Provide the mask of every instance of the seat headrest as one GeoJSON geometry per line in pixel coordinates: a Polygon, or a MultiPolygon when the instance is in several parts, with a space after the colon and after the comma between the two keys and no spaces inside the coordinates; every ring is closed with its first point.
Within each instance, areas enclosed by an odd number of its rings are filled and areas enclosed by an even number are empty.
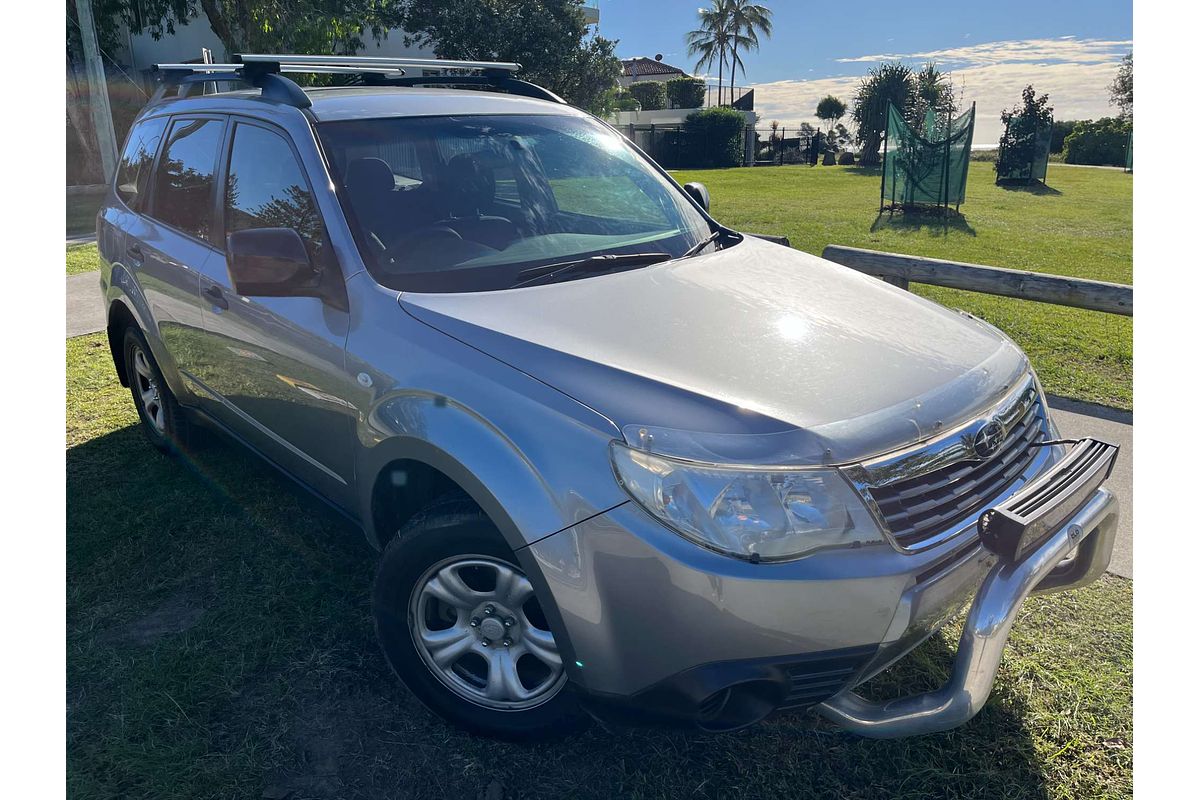
{"type": "Polygon", "coordinates": [[[493,171],[481,164],[475,155],[467,153],[454,156],[447,164],[444,183],[451,196],[451,212],[458,216],[476,214],[491,205],[495,196],[495,182],[493,171]]]}
{"type": "Polygon", "coordinates": [[[362,157],[350,162],[347,168],[345,183],[348,190],[355,193],[379,194],[393,191],[395,187],[395,178],[390,166],[382,159],[375,157],[362,157]]]}

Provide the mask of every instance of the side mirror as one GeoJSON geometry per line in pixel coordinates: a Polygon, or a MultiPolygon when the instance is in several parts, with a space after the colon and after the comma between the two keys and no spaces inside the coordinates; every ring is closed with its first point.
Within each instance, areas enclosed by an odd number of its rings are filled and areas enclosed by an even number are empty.
{"type": "Polygon", "coordinates": [[[315,295],[318,274],[312,267],[304,243],[293,228],[261,228],[236,231],[227,235],[227,265],[237,293],[246,296],[278,296],[315,295]]]}
{"type": "Polygon", "coordinates": [[[684,185],[685,192],[690,196],[707,212],[710,210],[710,198],[709,193],[705,185],[700,182],[691,182],[684,185]]]}

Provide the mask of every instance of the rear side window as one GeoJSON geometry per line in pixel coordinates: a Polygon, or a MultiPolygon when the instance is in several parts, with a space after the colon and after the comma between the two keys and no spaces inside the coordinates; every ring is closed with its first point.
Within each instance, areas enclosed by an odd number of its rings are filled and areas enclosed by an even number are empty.
{"type": "Polygon", "coordinates": [[[223,136],[223,121],[210,119],[177,119],[171,126],[166,145],[158,166],[153,204],[153,216],[167,224],[193,236],[207,240],[211,239],[212,225],[214,172],[223,136]]]}
{"type": "Polygon", "coordinates": [[[283,227],[294,229],[304,242],[313,263],[318,264],[324,240],[323,229],[317,207],[304,174],[289,144],[282,136],[258,126],[238,124],[234,132],[225,195],[225,224],[227,233],[246,229],[283,227]]]}
{"type": "Polygon", "coordinates": [[[122,200],[133,209],[138,209],[144,200],[149,184],[149,179],[154,159],[167,122],[166,116],[138,122],[130,132],[117,174],[116,190],[122,200]]]}

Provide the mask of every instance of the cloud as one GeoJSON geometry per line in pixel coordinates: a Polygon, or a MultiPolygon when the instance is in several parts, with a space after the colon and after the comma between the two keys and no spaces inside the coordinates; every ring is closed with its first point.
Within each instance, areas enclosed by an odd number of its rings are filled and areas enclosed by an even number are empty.
{"type": "MultiPolygon", "coordinates": [[[[995,144],[1001,135],[1000,111],[1018,103],[1024,86],[1032,84],[1037,92],[1049,94],[1056,119],[1091,119],[1115,115],[1116,109],[1108,104],[1108,87],[1116,73],[1120,59],[1129,49],[1129,42],[1066,38],[993,43],[898,56],[904,60],[919,61],[936,59],[941,67],[951,71],[956,93],[961,95],[964,106],[974,101],[977,107],[975,144],[995,144]]],[[[788,80],[754,84],[756,109],[762,126],[775,119],[790,127],[802,122],[818,125],[814,112],[818,100],[830,93],[850,103],[862,79],[858,76],[839,76],[812,80],[788,80]]],[[[844,59],[840,62],[878,62],[890,57],[879,55],[844,59]]]]}
{"type": "Polygon", "coordinates": [[[889,60],[916,61],[935,61],[947,67],[968,67],[1022,62],[1045,63],[1105,63],[1118,60],[1132,48],[1132,40],[1078,39],[1068,36],[1058,38],[1000,41],[925,52],[863,55],[836,59],[839,63],[876,63],[889,60]]]}

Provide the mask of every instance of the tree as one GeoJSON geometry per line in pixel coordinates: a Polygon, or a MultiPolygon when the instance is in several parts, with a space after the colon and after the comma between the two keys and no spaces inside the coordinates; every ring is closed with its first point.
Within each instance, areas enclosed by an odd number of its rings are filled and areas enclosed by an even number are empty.
{"type": "Polygon", "coordinates": [[[1131,127],[1131,122],[1115,118],[1103,118],[1099,120],[1078,122],[1065,140],[1064,159],[1068,164],[1082,164],[1123,166],[1126,162],[1126,148],[1131,127]]]}
{"type": "Polygon", "coordinates": [[[910,124],[919,129],[923,124],[928,110],[932,109],[937,117],[951,117],[957,112],[957,104],[954,99],[953,86],[949,73],[943,73],[937,67],[935,62],[928,62],[914,77],[914,88],[913,105],[909,119],[910,124]]]}
{"type": "Polygon", "coordinates": [[[1053,154],[1062,153],[1064,148],[1064,141],[1078,123],[1074,120],[1064,120],[1066,121],[1054,120],[1052,128],[1050,146],[1050,152],[1053,154]]]}
{"type": "Polygon", "coordinates": [[[1133,112],[1133,56],[1130,52],[1122,60],[1116,76],[1110,86],[1110,104],[1118,106],[1119,112],[1118,118],[1125,121],[1131,121],[1133,112]]]}
{"type": "Polygon", "coordinates": [[[610,90],[620,76],[620,63],[613,53],[616,42],[590,33],[583,16],[581,0],[403,0],[402,27],[406,30],[405,43],[432,47],[437,57],[452,59],[514,61],[524,65],[521,77],[544,86],[580,108],[599,110],[612,96],[610,90]]]}
{"type": "Polygon", "coordinates": [[[731,34],[731,56],[730,97],[732,102],[737,69],[741,68],[744,76],[745,72],[744,66],[738,54],[739,47],[756,52],[759,48],[759,33],[768,38],[772,35],[772,11],[764,5],[745,0],[729,0],[724,6],[731,34]]]}
{"type": "Polygon", "coordinates": [[[999,151],[994,167],[999,179],[1022,176],[1039,156],[1039,145],[1052,123],[1053,108],[1048,105],[1048,95],[1037,96],[1031,84],[1022,91],[1022,103],[1012,109],[1001,111],[1001,121],[1006,126],[999,143],[999,151]]]}
{"type": "Polygon", "coordinates": [[[845,102],[832,95],[828,95],[819,102],[816,109],[816,117],[826,123],[828,130],[832,131],[835,124],[845,115],[847,108],[845,102]]]}
{"type": "Polygon", "coordinates": [[[156,39],[175,32],[175,25],[184,25],[203,14],[228,55],[248,52],[326,54],[354,54],[364,46],[363,34],[370,33],[376,41],[384,38],[388,29],[400,26],[404,0],[260,0],[138,0],[138,14],[133,13],[131,0],[120,0],[126,8],[126,21],[135,33],[147,32],[156,39]]]}
{"type": "Polygon", "coordinates": [[[695,67],[697,71],[710,69],[715,62],[718,68],[718,106],[723,103],[723,83],[724,69],[730,46],[730,34],[728,26],[727,0],[714,0],[711,8],[698,10],[700,26],[686,34],[685,39],[687,45],[688,55],[698,57],[695,67]]]}
{"type": "Polygon", "coordinates": [[[865,166],[879,165],[880,160],[879,153],[883,135],[887,125],[887,110],[889,102],[896,107],[906,119],[910,117],[914,102],[915,90],[915,78],[911,69],[898,61],[884,63],[870,70],[868,76],[862,80],[855,96],[852,117],[857,129],[857,140],[862,148],[860,163],[865,166]]]}

